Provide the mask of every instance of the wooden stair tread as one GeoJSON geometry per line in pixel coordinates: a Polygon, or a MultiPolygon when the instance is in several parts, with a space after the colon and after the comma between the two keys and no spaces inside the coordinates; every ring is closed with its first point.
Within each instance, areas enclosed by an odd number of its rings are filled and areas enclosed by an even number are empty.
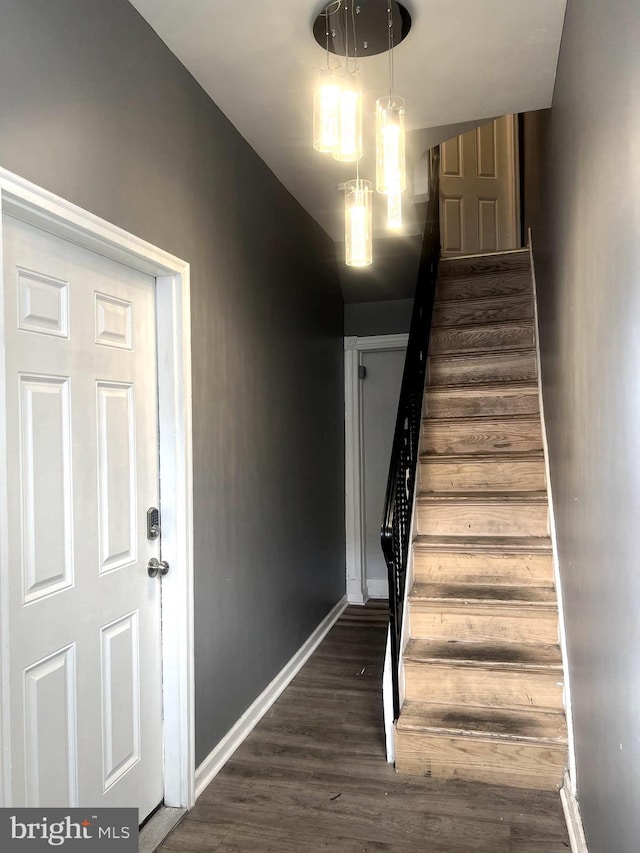
{"type": "Polygon", "coordinates": [[[442,705],[434,703],[413,702],[404,702],[397,724],[398,731],[408,731],[429,732],[459,736],[475,736],[509,740],[529,740],[564,745],[568,742],[564,714],[555,712],[532,710],[483,708],[484,707],[442,705]]]}
{"type": "Polygon", "coordinates": [[[476,537],[449,536],[439,536],[421,535],[414,538],[413,545],[414,549],[425,551],[452,551],[462,553],[473,551],[488,553],[516,554],[531,553],[552,553],[551,541],[549,537],[484,537],[480,539],[476,537]]]}
{"type": "MultiPolygon", "coordinates": [[[[445,362],[447,363],[463,361],[476,361],[484,358],[492,360],[502,358],[508,360],[518,356],[526,356],[535,357],[536,353],[535,348],[528,347],[524,348],[515,348],[507,351],[495,350],[480,350],[469,353],[465,352],[453,353],[434,354],[429,357],[431,362],[445,362]]],[[[476,387],[476,385],[471,386],[461,386],[464,387],[476,387]]]]}
{"type": "Polygon", "coordinates": [[[408,663],[471,667],[482,669],[522,671],[557,671],[562,675],[562,662],[560,648],[556,645],[538,645],[518,643],[502,643],[439,641],[416,639],[411,639],[407,645],[403,657],[408,663]]]}
{"type": "Polygon", "coordinates": [[[429,453],[425,452],[421,453],[419,458],[421,463],[443,464],[460,462],[461,463],[490,464],[496,462],[544,462],[544,451],[526,450],[524,451],[506,451],[499,454],[495,453],[454,454],[438,453],[429,453]]]}
{"type": "Polygon", "coordinates": [[[518,504],[523,503],[547,503],[547,491],[532,491],[518,492],[514,491],[504,492],[493,491],[461,492],[421,492],[416,499],[422,504],[441,503],[449,502],[454,503],[464,502],[483,503],[490,503],[501,502],[518,504]]]}
{"type": "Polygon", "coordinates": [[[432,385],[427,383],[425,390],[428,404],[428,398],[434,395],[451,395],[466,394],[469,396],[477,396],[482,391],[488,396],[492,394],[503,392],[522,393],[532,392],[539,393],[535,382],[524,382],[520,380],[495,382],[464,384],[457,384],[453,383],[432,385]]]}
{"type": "Polygon", "coordinates": [[[419,604],[422,602],[456,604],[485,604],[523,607],[528,608],[542,607],[546,608],[551,605],[553,609],[557,609],[556,594],[553,587],[545,586],[522,586],[514,585],[507,587],[500,585],[480,583],[475,584],[465,583],[434,583],[416,582],[410,593],[410,602],[419,604]]]}

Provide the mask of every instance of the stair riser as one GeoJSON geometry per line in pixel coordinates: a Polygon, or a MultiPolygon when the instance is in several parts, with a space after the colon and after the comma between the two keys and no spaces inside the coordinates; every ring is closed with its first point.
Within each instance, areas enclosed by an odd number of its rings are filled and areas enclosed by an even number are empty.
{"type": "Polygon", "coordinates": [[[493,490],[502,491],[545,491],[545,478],[544,459],[526,461],[502,461],[454,463],[427,461],[420,461],[420,490],[426,492],[444,492],[493,490]]]}
{"type": "Polygon", "coordinates": [[[516,554],[505,556],[494,554],[471,554],[452,552],[426,552],[414,549],[413,563],[415,578],[417,583],[439,582],[445,581],[455,583],[479,583],[513,585],[553,585],[553,566],[551,554],[516,554]]]}
{"type": "Polygon", "coordinates": [[[558,642],[558,614],[551,609],[545,612],[531,612],[534,608],[524,608],[520,609],[485,605],[481,607],[471,605],[461,606],[428,604],[415,602],[410,604],[410,625],[412,638],[431,640],[442,640],[478,642],[506,642],[554,644],[558,642]]]}
{"type": "Polygon", "coordinates": [[[434,329],[430,338],[430,354],[434,356],[448,354],[468,353],[494,350],[505,351],[515,349],[527,349],[535,346],[533,322],[526,322],[483,327],[458,328],[454,327],[450,328],[434,329]]]}
{"type": "Polygon", "coordinates": [[[443,302],[434,306],[433,325],[437,327],[444,326],[485,324],[502,322],[529,320],[533,319],[533,303],[531,297],[497,297],[499,298],[474,301],[459,301],[443,302]]]}
{"type": "Polygon", "coordinates": [[[464,666],[453,666],[405,661],[405,697],[407,701],[432,702],[455,705],[467,705],[502,709],[515,708],[532,708],[554,710],[562,710],[562,673],[557,671],[545,672],[490,670],[471,664],[464,666]]]}
{"type": "Polygon", "coordinates": [[[546,503],[534,504],[523,502],[506,504],[492,503],[483,504],[469,499],[459,502],[449,501],[418,506],[418,534],[423,535],[448,536],[498,536],[502,537],[517,536],[543,537],[548,535],[548,513],[546,503]]]}
{"type": "Polygon", "coordinates": [[[449,276],[440,278],[438,282],[436,298],[441,301],[446,301],[517,295],[525,295],[530,296],[532,292],[532,279],[529,270],[506,270],[499,273],[482,274],[471,276],[449,276]]]}
{"type": "Polygon", "coordinates": [[[479,416],[496,417],[507,415],[537,415],[539,411],[539,399],[537,391],[492,393],[484,391],[462,392],[444,392],[434,389],[426,388],[424,413],[431,418],[444,418],[475,417],[479,416]]]}
{"type": "Polygon", "coordinates": [[[462,420],[459,424],[443,423],[429,418],[422,421],[422,453],[427,454],[457,455],[478,453],[485,454],[497,454],[501,452],[526,451],[539,451],[543,449],[540,423],[538,419],[518,421],[498,421],[483,422],[462,420]]]}
{"type": "Polygon", "coordinates": [[[467,277],[479,275],[500,275],[506,272],[530,273],[530,260],[528,250],[512,252],[481,255],[473,257],[441,259],[438,274],[438,282],[456,278],[467,277]]]}
{"type": "Polygon", "coordinates": [[[566,748],[558,746],[542,746],[524,741],[516,743],[497,742],[474,737],[450,737],[433,733],[398,731],[396,735],[395,764],[397,772],[409,775],[448,779],[456,779],[538,790],[554,791],[561,785],[567,760],[566,748]]]}
{"type": "Polygon", "coordinates": [[[514,354],[473,355],[458,357],[442,357],[430,359],[429,372],[429,387],[460,385],[466,386],[494,382],[530,382],[536,380],[536,363],[534,354],[514,354]]]}

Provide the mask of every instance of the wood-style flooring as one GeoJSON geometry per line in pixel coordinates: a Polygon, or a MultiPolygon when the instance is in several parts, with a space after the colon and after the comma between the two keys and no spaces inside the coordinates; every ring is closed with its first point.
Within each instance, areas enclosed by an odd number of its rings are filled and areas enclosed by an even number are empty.
{"type": "Polygon", "coordinates": [[[382,670],[386,637],[386,605],[371,601],[365,608],[349,607],[298,675],[198,800],[196,805],[163,844],[161,851],[236,853],[419,853],[565,853],[570,847],[558,794],[477,784],[397,775],[385,758],[381,695],[382,670]]]}

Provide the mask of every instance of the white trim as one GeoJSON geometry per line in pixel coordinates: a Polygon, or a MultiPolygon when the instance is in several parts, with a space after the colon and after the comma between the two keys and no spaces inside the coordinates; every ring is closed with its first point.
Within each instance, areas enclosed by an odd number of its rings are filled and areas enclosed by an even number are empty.
{"type": "MultiPolygon", "coordinates": [[[[163,581],[162,621],[165,805],[178,808],[192,807],[194,800],[194,737],[193,538],[191,391],[190,271],[186,262],[126,232],[122,229],[5,170],[0,168],[0,202],[2,211],[98,253],[156,277],[156,292],[159,368],[158,373],[161,469],[162,483],[163,558],[168,559],[172,570],[163,581]]],[[[0,675],[2,690],[0,751],[2,790],[0,805],[10,805],[10,755],[7,596],[8,583],[7,532],[5,370],[0,346],[0,581],[1,623],[0,675]]],[[[0,312],[0,338],[4,330],[0,312]]]]}
{"type": "Polygon", "coordinates": [[[575,794],[574,785],[567,771],[565,771],[564,781],[563,786],[560,790],[560,796],[565,817],[572,853],[588,853],[588,850],[580,811],[578,801],[575,794]]]}
{"type": "Polygon", "coordinates": [[[195,794],[197,799],[211,782],[301,669],[337,621],[347,607],[346,595],[337,603],[273,680],[257,698],[198,767],[195,774],[196,782],[195,794]]]}
{"type": "Polygon", "coordinates": [[[387,599],[389,591],[388,582],[387,578],[380,579],[376,578],[371,578],[366,581],[367,593],[369,598],[376,599],[387,599]]]}
{"type": "Polygon", "coordinates": [[[512,230],[512,244],[514,248],[518,248],[521,241],[520,212],[519,153],[518,114],[510,114],[507,118],[506,126],[507,130],[507,144],[509,152],[510,167],[507,180],[509,195],[510,226],[512,230]]]}
{"type": "Polygon", "coordinates": [[[406,349],[409,337],[408,333],[391,334],[372,336],[367,336],[344,339],[351,341],[356,340],[356,348],[359,352],[370,351],[376,351],[402,349],[406,349]]]}
{"type": "MultiPolygon", "coordinates": [[[[364,504],[362,481],[362,402],[358,369],[362,362],[361,352],[406,349],[408,341],[408,333],[358,337],[354,336],[344,338],[345,400],[345,522],[346,544],[346,586],[348,603],[362,605],[368,598],[365,567],[365,555],[363,531],[364,526],[362,516],[364,504]]],[[[372,597],[384,597],[372,591],[372,597]]]]}
{"type": "Polygon", "coordinates": [[[362,523],[361,461],[360,440],[360,399],[358,374],[359,354],[357,347],[358,338],[345,338],[345,355],[344,359],[345,381],[345,524],[346,546],[346,590],[349,604],[362,605],[368,600],[364,580],[362,538],[360,534],[362,523]]]}
{"type": "Polygon", "coordinates": [[[389,624],[387,634],[383,672],[383,711],[385,731],[385,738],[387,762],[392,764],[395,760],[395,729],[393,717],[393,687],[391,665],[391,643],[390,634],[391,628],[389,624]]]}
{"type": "MultiPolygon", "coordinates": [[[[528,228],[528,245],[533,283],[534,301],[534,319],[538,381],[539,404],[549,510],[549,524],[556,591],[559,615],[559,637],[563,662],[564,681],[563,696],[568,734],[569,781],[575,786],[577,779],[576,759],[568,655],[562,586],[560,570],[552,485],[551,481],[548,444],[543,395],[537,295],[537,286],[532,246],[532,232],[528,228]]],[[[572,795],[576,796],[576,790],[574,786],[572,795]]]]}

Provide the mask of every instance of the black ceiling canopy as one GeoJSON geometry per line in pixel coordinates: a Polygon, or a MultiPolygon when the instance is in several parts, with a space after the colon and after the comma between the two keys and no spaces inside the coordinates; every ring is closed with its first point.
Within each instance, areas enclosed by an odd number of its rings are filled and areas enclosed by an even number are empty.
{"type": "Polygon", "coordinates": [[[406,8],[399,2],[384,0],[335,0],[323,8],[313,24],[313,33],[316,40],[322,48],[327,49],[327,31],[329,52],[343,57],[347,52],[350,57],[356,55],[360,58],[387,52],[389,44],[388,9],[390,4],[393,24],[394,47],[398,45],[409,33],[411,26],[411,17],[406,8]]]}

